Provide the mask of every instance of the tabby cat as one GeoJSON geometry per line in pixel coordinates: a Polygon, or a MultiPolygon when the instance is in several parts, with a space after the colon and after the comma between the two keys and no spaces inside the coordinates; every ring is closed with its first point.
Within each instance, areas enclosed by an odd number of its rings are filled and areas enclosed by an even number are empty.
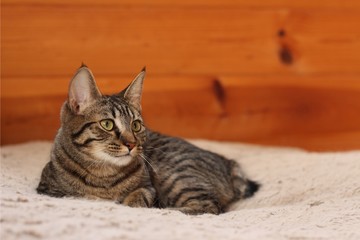
{"type": "Polygon", "coordinates": [[[141,114],[141,98],[143,81],[145,76],[145,69],[137,76],[129,86],[120,93],[109,96],[101,94],[97,87],[92,73],[84,64],[76,73],[70,83],[68,99],[63,105],[61,111],[61,127],[57,133],[51,153],[50,161],[44,167],[39,185],[37,189],[38,193],[58,197],[69,196],[108,199],[132,207],[156,207],[176,209],[188,214],[198,214],[209,213],[218,214],[224,212],[233,201],[252,196],[257,190],[259,185],[255,182],[247,179],[236,162],[225,158],[217,154],[203,150],[183,140],[163,135],[147,129],[143,122],[141,114]]]}

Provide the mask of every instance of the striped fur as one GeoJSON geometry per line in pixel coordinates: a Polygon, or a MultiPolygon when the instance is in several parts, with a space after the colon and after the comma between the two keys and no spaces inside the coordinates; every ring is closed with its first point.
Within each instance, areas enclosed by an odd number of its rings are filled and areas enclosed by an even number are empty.
{"type": "Polygon", "coordinates": [[[179,210],[187,214],[198,214],[209,213],[218,214],[224,212],[234,201],[252,196],[257,190],[259,185],[255,182],[247,179],[236,162],[214,153],[199,148],[183,140],[163,135],[146,129],[142,121],[140,104],[143,79],[145,73],[144,69],[128,87],[120,93],[110,96],[103,96],[97,88],[90,70],[83,66],[79,70],[70,84],[68,101],[63,104],[61,115],[61,127],[56,137],[50,161],[45,167],[42,174],[40,183],[37,189],[39,193],[46,194],[57,197],[68,196],[109,199],[134,207],[150,207],[154,205],[163,208],[170,208],[179,210]],[[111,120],[115,126],[109,131],[104,129],[100,124],[103,119],[111,120]],[[141,123],[140,131],[131,127],[135,120],[141,123]]]}
{"type": "Polygon", "coordinates": [[[151,166],[149,167],[153,185],[157,192],[157,205],[161,207],[177,209],[188,214],[199,214],[208,213],[219,214],[224,212],[234,201],[252,196],[257,190],[259,186],[256,182],[247,179],[242,172],[239,165],[235,161],[229,160],[219,155],[199,148],[181,139],[165,136],[161,134],[148,131],[149,139],[144,147],[146,155],[151,166]]]}

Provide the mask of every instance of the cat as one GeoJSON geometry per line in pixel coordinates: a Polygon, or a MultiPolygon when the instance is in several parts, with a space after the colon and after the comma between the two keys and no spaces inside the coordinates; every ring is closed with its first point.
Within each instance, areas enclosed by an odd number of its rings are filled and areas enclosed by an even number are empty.
{"type": "Polygon", "coordinates": [[[145,75],[145,68],[138,74],[128,87],[119,93],[109,96],[101,94],[96,85],[93,74],[87,66],[83,65],[78,70],[70,83],[68,99],[62,106],[61,115],[61,125],[54,142],[50,160],[43,169],[40,182],[37,189],[38,193],[58,197],[69,196],[108,199],[132,207],[155,207],[175,209],[187,214],[193,215],[206,213],[219,214],[225,212],[232,203],[238,200],[252,196],[260,186],[257,182],[247,179],[237,163],[218,154],[201,149],[184,140],[164,135],[146,128],[141,115],[141,100],[143,83],[145,75]]]}
{"type": "MultiPolygon", "coordinates": [[[[149,173],[140,155],[147,133],[142,125],[142,121],[138,106],[132,105],[137,101],[140,85],[140,81],[133,82],[127,89],[120,93],[112,96],[103,96],[97,88],[93,75],[84,64],[77,72],[70,83],[68,95],[68,99],[61,108],[61,126],[56,136],[50,156],[50,160],[43,169],[40,182],[37,188],[37,193],[58,197],[70,196],[79,197],[108,199],[132,207],[153,207],[156,192],[151,183],[149,173]]],[[[146,72],[141,72],[137,78],[141,79],[146,72]]]]}

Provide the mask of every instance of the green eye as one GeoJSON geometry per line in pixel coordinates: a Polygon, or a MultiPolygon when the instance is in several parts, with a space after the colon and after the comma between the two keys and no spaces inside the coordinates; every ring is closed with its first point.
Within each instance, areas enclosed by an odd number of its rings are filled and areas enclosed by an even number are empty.
{"type": "Polygon", "coordinates": [[[113,121],[109,119],[106,119],[101,121],[100,120],[100,124],[105,130],[110,131],[112,130],[114,126],[114,122],[113,121]]]}
{"type": "Polygon", "coordinates": [[[134,132],[139,132],[141,130],[142,126],[141,122],[139,120],[135,120],[134,122],[133,120],[131,127],[134,132]]]}

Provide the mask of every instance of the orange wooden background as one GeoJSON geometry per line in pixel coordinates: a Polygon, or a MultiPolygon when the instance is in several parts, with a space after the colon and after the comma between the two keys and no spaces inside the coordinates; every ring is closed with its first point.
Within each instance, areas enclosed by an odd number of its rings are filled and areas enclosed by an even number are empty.
{"type": "Polygon", "coordinates": [[[275,145],[296,146],[312,150],[333,150],[360,149],[360,0],[271,0],[267,1],[253,0],[176,0],[172,1],[164,0],[149,1],[141,0],[2,0],[1,39],[1,144],[7,144],[40,139],[52,140],[59,126],[59,109],[66,96],[69,79],[83,60],[91,68],[103,93],[113,93],[125,87],[145,64],[148,70],[143,99],[144,117],[149,127],[169,134],[192,138],[203,138],[275,145]]]}

